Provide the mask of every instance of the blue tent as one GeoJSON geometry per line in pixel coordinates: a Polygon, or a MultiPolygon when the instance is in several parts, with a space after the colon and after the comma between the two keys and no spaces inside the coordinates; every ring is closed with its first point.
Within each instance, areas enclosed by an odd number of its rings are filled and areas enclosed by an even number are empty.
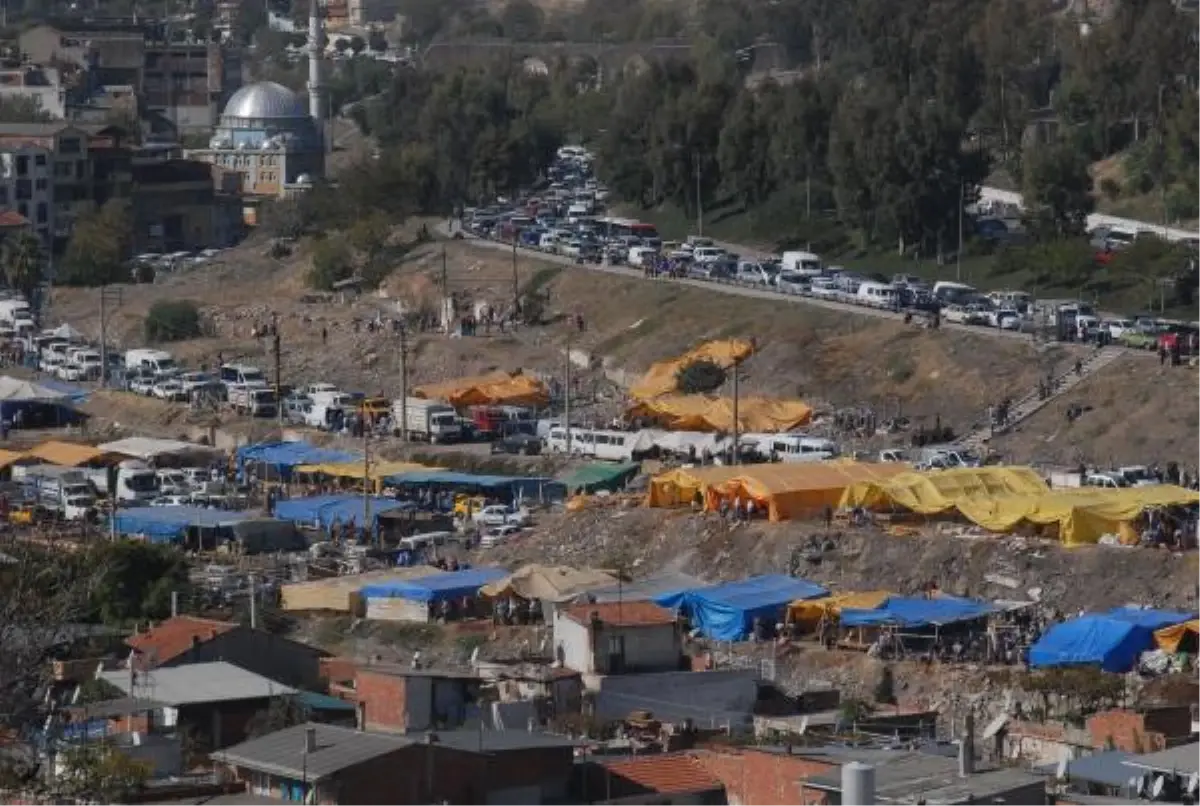
{"type": "MultiPolygon", "coordinates": [[[[365,506],[362,495],[353,494],[335,494],[292,499],[283,499],[276,502],[274,512],[276,518],[295,522],[306,527],[326,529],[337,523],[347,523],[352,520],[360,527],[366,520],[365,506]]],[[[399,508],[412,507],[411,503],[389,498],[376,496],[371,499],[372,526],[382,513],[399,508]]]]}
{"type": "Polygon", "coordinates": [[[503,569],[494,567],[477,567],[464,570],[442,573],[411,580],[366,586],[361,589],[360,594],[363,598],[402,598],[422,602],[435,602],[475,595],[482,586],[507,576],[509,572],[503,569]]]}
{"type": "Polygon", "coordinates": [[[879,607],[871,610],[853,609],[842,609],[840,617],[842,626],[872,626],[890,624],[912,628],[944,625],[981,618],[995,610],[990,604],[973,600],[952,597],[928,599],[920,598],[890,597],[879,607]]]}
{"type": "Polygon", "coordinates": [[[1126,607],[1120,607],[1111,610],[1103,614],[1104,617],[1137,625],[1153,631],[1185,622],[1196,618],[1195,613],[1126,607]]]}
{"type": "Polygon", "coordinates": [[[226,528],[238,523],[254,519],[253,514],[188,506],[166,506],[118,509],[114,519],[114,529],[118,534],[144,536],[153,542],[170,542],[184,539],[189,529],[215,529],[226,528]]]}
{"type": "Polygon", "coordinates": [[[816,584],[805,580],[782,575],[764,575],[735,582],[665,594],[654,598],[655,603],[672,610],[681,611],[690,618],[692,626],[708,637],[717,640],[735,641],[744,638],[752,631],[754,618],[761,618],[775,622],[787,605],[796,600],[818,598],[828,594],[827,590],[816,584]]]}
{"type": "Polygon", "coordinates": [[[341,451],[320,448],[309,443],[300,441],[258,443],[239,448],[236,455],[236,467],[239,479],[242,475],[246,464],[265,464],[281,477],[287,479],[295,466],[307,464],[336,463],[351,462],[361,460],[361,456],[341,451]]]}
{"type": "Polygon", "coordinates": [[[1086,615],[1052,626],[1029,650],[1029,665],[1034,668],[1080,665],[1099,665],[1105,672],[1123,673],[1133,668],[1142,652],[1153,646],[1153,630],[1127,621],[1111,618],[1105,615],[1086,615]]]}

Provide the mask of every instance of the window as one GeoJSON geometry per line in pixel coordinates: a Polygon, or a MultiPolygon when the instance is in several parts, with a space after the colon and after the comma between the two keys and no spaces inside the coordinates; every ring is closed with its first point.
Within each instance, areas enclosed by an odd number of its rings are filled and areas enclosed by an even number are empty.
{"type": "Polygon", "coordinates": [[[16,198],[19,200],[28,200],[32,198],[32,191],[33,185],[31,180],[27,179],[18,179],[16,183],[16,198]]]}
{"type": "Polygon", "coordinates": [[[28,210],[28,205],[24,203],[18,203],[18,213],[23,217],[28,218],[29,211],[28,210]]]}
{"type": "Polygon", "coordinates": [[[40,178],[35,180],[35,190],[39,191],[43,191],[47,190],[48,186],[48,182],[45,178],[40,178]]]}
{"type": "Polygon", "coordinates": [[[38,202],[36,209],[36,222],[39,224],[45,224],[48,220],[48,205],[44,202],[38,202]]]}
{"type": "Polygon", "coordinates": [[[29,170],[29,158],[26,156],[18,156],[16,160],[16,172],[18,176],[26,176],[29,170]]]}
{"type": "Polygon", "coordinates": [[[47,160],[46,155],[40,154],[35,156],[35,165],[39,167],[43,167],[47,164],[47,160]]]}
{"type": "Polygon", "coordinates": [[[81,141],[77,138],[65,138],[60,141],[59,150],[61,154],[76,154],[81,152],[81,141]]]}
{"type": "Polygon", "coordinates": [[[0,206],[7,206],[9,202],[8,195],[8,188],[0,186],[0,206]]]}

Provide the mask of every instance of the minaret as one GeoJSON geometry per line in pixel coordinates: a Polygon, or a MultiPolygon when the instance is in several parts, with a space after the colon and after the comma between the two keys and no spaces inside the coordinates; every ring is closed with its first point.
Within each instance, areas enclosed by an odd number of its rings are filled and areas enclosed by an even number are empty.
{"type": "Polygon", "coordinates": [[[308,88],[310,116],[314,119],[319,131],[324,131],[324,123],[326,119],[325,89],[323,72],[323,60],[326,43],[324,29],[319,0],[311,0],[309,22],[308,42],[309,52],[309,75],[308,88]]]}

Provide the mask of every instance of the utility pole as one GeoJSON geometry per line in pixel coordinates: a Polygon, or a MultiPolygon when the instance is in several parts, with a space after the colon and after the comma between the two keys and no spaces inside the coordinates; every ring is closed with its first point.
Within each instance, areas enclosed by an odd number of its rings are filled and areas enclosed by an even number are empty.
{"type": "Polygon", "coordinates": [[[178,591],[172,589],[171,594],[171,617],[174,618],[178,616],[178,591]]]}
{"type": "Polygon", "coordinates": [[[122,293],[120,287],[112,288],[103,285],[100,289],[100,339],[101,369],[100,384],[102,388],[106,386],[109,369],[108,365],[107,342],[107,325],[108,307],[111,302],[119,306],[122,300],[122,293]]]}
{"type": "Polygon", "coordinates": [[[408,443],[409,437],[407,397],[408,399],[408,368],[407,364],[408,348],[406,329],[402,326],[400,330],[400,383],[401,387],[400,398],[401,405],[400,420],[400,433],[402,442],[408,443]]]}
{"type": "Polygon", "coordinates": [[[368,539],[372,538],[374,531],[371,527],[371,488],[369,451],[370,447],[369,440],[370,431],[360,416],[360,426],[363,432],[363,513],[364,519],[363,528],[367,530],[368,539]]]}
{"type": "Polygon", "coordinates": [[[735,361],[733,365],[733,448],[732,464],[736,465],[740,464],[740,452],[739,395],[739,362],[735,361]]]}
{"type": "Polygon", "coordinates": [[[697,236],[703,236],[703,205],[701,193],[702,178],[699,154],[693,155],[693,164],[695,177],[697,210],[697,236]]]}
{"type": "Polygon", "coordinates": [[[275,393],[278,425],[282,429],[283,423],[282,381],[281,368],[281,340],[278,327],[279,318],[277,312],[272,312],[272,332],[274,363],[275,393]]]}
{"type": "Polygon", "coordinates": [[[959,187],[958,226],[958,244],[956,254],[956,281],[962,282],[962,256],[964,235],[963,226],[963,218],[965,202],[965,188],[963,183],[960,178],[959,187]]]}
{"type": "Polygon", "coordinates": [[[564,397],[564,410],[565,452],[569,457],[571,453],[572,441],[570,418],[571,388],[571,348],[572,332],[568,324],[566,343],[564,397]]]}
{"type": "Polygon", "coordinates": [[[449,295],[448,282],[447,259],[447,252],[444,242],[441,251],[441,284],[443,295],[447,299],[449,295]]]}
{"type": "Polygon", "coordinates": [[[520,296],[517,257],[517,234],[514,229],[512,237],[512,269],[513,291],[513,302],[514,322],[520,309],[520,296]]]}
{"type": "Polygon", "coordinates": [[[811,219],[811,153],[806,150],[806,172],[805,181],[806,219],[811,219]]]}
{"type": "Polygon", "coordinates": [[[252,573],[248,575],[250,606],[250,625],[251,629],[257,629],[258,624],[257,611],[257,588],[255,575],[252,573]]]}

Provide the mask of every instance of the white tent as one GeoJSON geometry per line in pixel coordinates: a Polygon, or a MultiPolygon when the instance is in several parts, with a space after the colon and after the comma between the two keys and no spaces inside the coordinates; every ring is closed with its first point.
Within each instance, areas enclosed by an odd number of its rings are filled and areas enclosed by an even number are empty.
{"type": "Polygon", "coordinates": [[[54,329],[47,332],[48,334],[55,337],[65,339],[69,341],[81,341],[85,338],[81,332],[74,328],[69,323],[65,323],[54,329]]]}
{"type": "Polygon", "coordinates": [[[0,381],[0,402],[33,402],[52,403],[65,401],[69,396],[64,393],[42,386],[26,380],[17,379],[10,376],[1,376],[0,381]]]}
{"type": "Polygon", "coordinates": [[[100,445],[98,449],[107,453],[118,454],[147,461],[151,461],[167,456],[212,455],[220,451],[209,446],[175,440],[140,437],[130,437],[100,445]]]}

